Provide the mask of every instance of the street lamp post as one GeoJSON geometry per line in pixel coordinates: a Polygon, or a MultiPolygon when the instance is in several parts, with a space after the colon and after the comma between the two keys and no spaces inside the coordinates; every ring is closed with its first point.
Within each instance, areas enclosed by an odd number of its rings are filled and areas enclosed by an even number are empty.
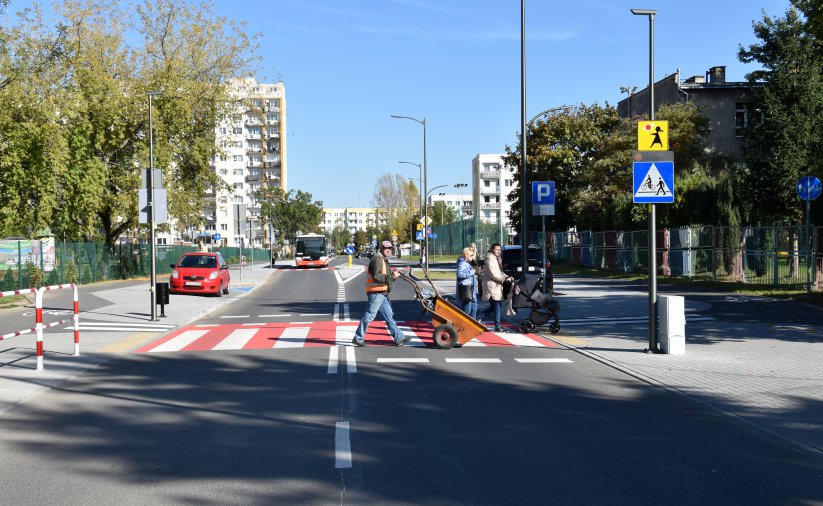
{"type": "Polygon", "coordinates": [[[423,215],[422,211],[423,203],[423,198],[422,175],[422,164],[406,161],[400,161],[397,163],[404,164],[409,164],[417,166],[419,170],[418,182],[420,185],[419,191],[420,209],[421,216],[423,215]]]}
{"type": "Polygon", "coordinates": [[[626,86],[620,86],[620,93],[626,93],[628,97],[627,118],[633,118],[632,111],[632,97],[636,90],[637,90],[637,86],[633,86],[630,88],[626,86]]]}
{"type": "MultiPolygon", "coordinates": [[[[426,121],[425,117],[421,120],[407,116],[395,115],[391,115],[392,118],[397,119],[406,119],[414,121],[422,125],[423,129],[423,191],[426,196],[428,200],[427,177],[427,156],[426,133],[426,121]]],[[[421,266],[427,273],[428,269],[428,234],[424,234],[424,244],[425,252],[421,249],[421,266]]],[[[424,219],[423,217],[424,227],[427,227],[428,217],[428,210],[426,205],[424,204],[423,209],[424,219]]]]}
{"type": "Polygon", "coordinates": [[[459,196],[459,207],[461,230],[461,248],[465,248],[465,237],[463,219],[463,210],[462,189],[467,187],[469,185],[465,183],[458,183],[453,186],[458,190],[459,196]]]}
{"type": "MultiPolygon", "coordinates": [[[[446,207],[445,202],[441,207],[441,223],[440,221],[441,228],[444,224],[444,208],[446,207]]],[[[446,195],[447,194],[443,192],[439,192],[438,195],[442,197],[446,195]]],[[[441,254],[443,254],[443,247],[441,242],[441,254]]]]}
{"type": "Polygon", "coordinates": [[[151,321],[158,321],[156,306],[156,244],[154,190],[154,165],[153,142],[153,97],[162,95],[162,92],[147,92],[149,105],[149,146],[150,150],[149,171],[147,195],[147,202],[149,210],[148,222],[150,231],[150,294],[151,306],[150,317],[151,321]]]}
{"type": "MultiPolygon", "coordinates": [[[[428,246],[428,237],[429,235],[428,230],[428,226],[424,222],[423,231],[423,235],[426,241],[425,269],[428,271],[428,259],[429,255],[428,246]]],[[[431,193],[440,188],[444,188],[449,186],[445,184],[434,187],[426,193],[425,208],[426,206],[426,216],[428,216],[428,209],[430,201],[430,197],[431,193]]],[[[429,220],[425,220],[426,222],[429,220]]]]}
{"type": "MultiPolygon", "coordinates": [[[[656,212],[654,204],[650,204],[650,209],[648,226],[649,270],[649,296],[648,301],[649,323],[649,344],[648,353],[657,353],[657,307],[656,294],[657,290],[656,269],[656,212]]],[[[655,120],[654,99],[654,21],[657,10],[631,9],[633,15],[648,16],[649,20],[649,108],[650,120],[655,120]]]]}
{"type": "MultiPolygon", "coordinates": [[[[528,241],[526,237],[528,232],[527,207],[527,186],[528,182],[527,163],[527,142],[526,131],[527,127],[526,104],[526,61],[525,0],[521,0],[521,179],[520,184],[521,220],[521,263],[525,274],[528,263],[527,256],[527,249],[528,241]]],[[[502,208],[501,206],[499,217],[502,226],[502,208]]]]}

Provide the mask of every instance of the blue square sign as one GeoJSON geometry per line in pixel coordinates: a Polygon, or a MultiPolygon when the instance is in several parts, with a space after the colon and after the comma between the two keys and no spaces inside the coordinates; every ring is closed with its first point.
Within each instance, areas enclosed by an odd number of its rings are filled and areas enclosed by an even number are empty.
{"type": "Polygon", "coordinates": [[[656,161],[654,162],[633,162],[633,199],[634,203],[674,203],[674,162],[668,161],[656,161]]]}

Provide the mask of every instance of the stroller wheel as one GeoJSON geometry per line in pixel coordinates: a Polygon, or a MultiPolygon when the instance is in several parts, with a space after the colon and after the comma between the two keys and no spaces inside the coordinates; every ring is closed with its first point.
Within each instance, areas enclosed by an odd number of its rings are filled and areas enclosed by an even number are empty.
{"type": "Polygon", "coordinates": [[[534,331],[535,327],[534,323],[530,320],[527,319],[520,322],[519,326],[521,333],[525,334],[530,333],[534,331]]]}
{"type": "Polygon", "coordinates": [[[560,323],[559,319],[555,319],[549,327],[549,331],[552,333],[558,333],[560,329],[560,323]]]}

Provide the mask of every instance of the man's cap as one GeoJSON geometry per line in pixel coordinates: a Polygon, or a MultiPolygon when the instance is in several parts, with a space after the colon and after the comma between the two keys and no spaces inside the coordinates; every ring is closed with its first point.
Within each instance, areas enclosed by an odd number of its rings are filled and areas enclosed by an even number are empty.
{"type": "Polygon", "coordinates": [[[386,241],[382,241],[381,246],[383,248],[393,248],[393,246],[391,242],[387,240],[386,241]]]}

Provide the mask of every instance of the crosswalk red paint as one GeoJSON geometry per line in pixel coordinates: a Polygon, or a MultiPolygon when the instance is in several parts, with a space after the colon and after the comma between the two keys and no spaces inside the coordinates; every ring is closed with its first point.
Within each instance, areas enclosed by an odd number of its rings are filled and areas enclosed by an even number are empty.
{"type": "MultiPolygon", "coordinates": [[[[191,325],[177,329],[171,333],[136,350],[137,353],[205,351],[326,347],[349,344],[359,323],[355,321],[318,321],[314,322],[264,322],[248,324],[191,325]]],[[[556,347],[556,344],[536,334],[525,334],[486,332],[469,342],[466,346],[507,346],[556,347]]],[[[433,327],[428,321],[398,322],[398,326],[411,339],[408,345],[419,347],[433,347],[432,337],[433,327]]],[[[394,346],[384,321],[375,321],[370,324],[365,339],[368,344],[378,346],[394,346]]]]}

